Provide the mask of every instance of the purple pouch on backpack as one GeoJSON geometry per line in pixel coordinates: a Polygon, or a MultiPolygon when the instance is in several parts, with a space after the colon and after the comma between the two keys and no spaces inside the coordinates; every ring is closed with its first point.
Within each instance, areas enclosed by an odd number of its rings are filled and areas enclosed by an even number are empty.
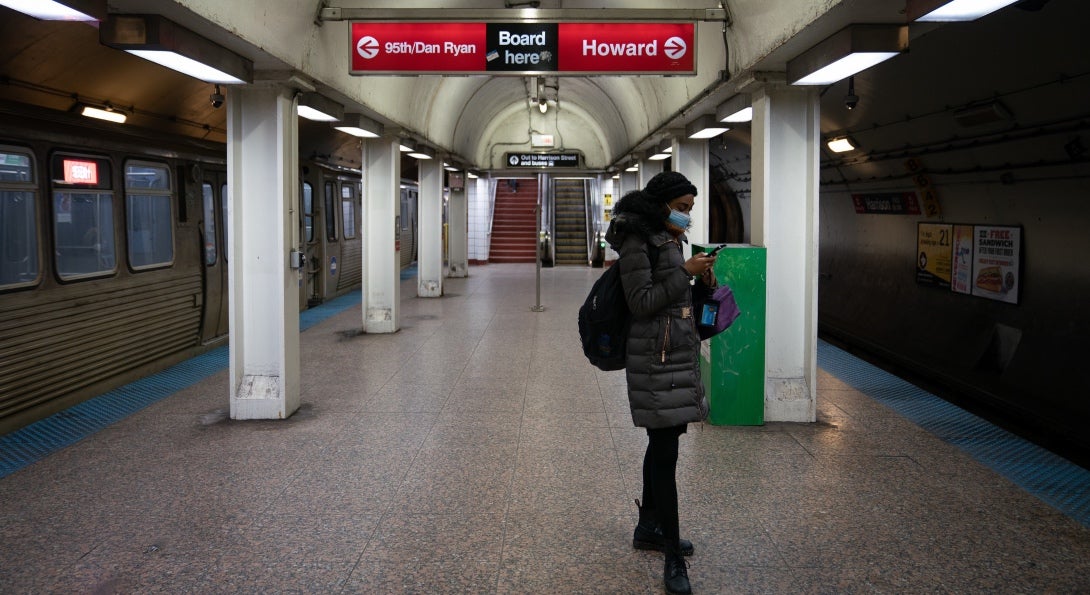
{"type": "Polygon", "coordinates": [[[694,305],[697,317],[697,328],[701,340],[705,340],[719,334],[731,325],[736,318],[740,315],[740,311],[733,296],[733,292],[728,285],[722,284],[712,290],[694,305]]]}

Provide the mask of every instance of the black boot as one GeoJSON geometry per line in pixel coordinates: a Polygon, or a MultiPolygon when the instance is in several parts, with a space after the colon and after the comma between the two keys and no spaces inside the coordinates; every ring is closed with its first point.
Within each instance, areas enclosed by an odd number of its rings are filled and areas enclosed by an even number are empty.
{"type": "Polygon", "coordinates": [[[687,574],[687,563],[679,553],[675,552],[669,552],[665,555],[664,576],[664,585],[666,593],[672,595],[690,595],[692,592],[690,583],[687,574]]]}
{"type": "MultiPolygon", "coordinates": [[[[639,519],[633,535],[633,545],[634,549],[664,551],[665,547],[663,533],[654,510],[642,506],[638,498],[635,502],[639,510],[639,519]]],[[[695,552],[693,545],[689,540],[681,539],[679,541],[681,555],[690,556],[695,552]]]]}

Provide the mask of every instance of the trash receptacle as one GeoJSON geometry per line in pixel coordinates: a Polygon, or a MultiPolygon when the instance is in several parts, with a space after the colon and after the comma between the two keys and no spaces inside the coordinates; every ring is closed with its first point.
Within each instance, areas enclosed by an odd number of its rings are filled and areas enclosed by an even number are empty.
{"type": "MultiPolygon", "coordinates": [[[[701,343],[701,375],[710,406],[709,421],[712,425],[763,425],[764,421],[766,288],[766,248],[744,244],[727,244],[719,253],[713,269],[718,282],[729,284],[741,314],[727,330],[701,343]]],[[[693,253],[710,251],[717,245],[693,245],[693,253]]]]}

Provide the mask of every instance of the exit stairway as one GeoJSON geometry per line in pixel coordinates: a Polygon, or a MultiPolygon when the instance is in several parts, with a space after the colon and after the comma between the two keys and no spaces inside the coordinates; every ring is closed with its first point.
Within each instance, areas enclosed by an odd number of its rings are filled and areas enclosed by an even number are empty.
{"type": "Polygon", "coordinates": [[[500,179],[496,186],[496,191],[489,256],[489,262],[500,263],[534,263],[536,259],[536,241],[537,225],[535,213],[538,193],[538,183],[536,179],[500,179]]]}

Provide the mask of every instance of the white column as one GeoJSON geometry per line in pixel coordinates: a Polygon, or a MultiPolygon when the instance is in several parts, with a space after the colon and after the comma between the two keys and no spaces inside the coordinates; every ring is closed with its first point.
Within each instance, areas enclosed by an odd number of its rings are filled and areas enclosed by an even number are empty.
{"type": "Polygon", "coordinates": [[[443,202],[443,169],[441,158],[418,161],[419,181],[419,190],[418,230],[419,234],[417,294],[420,297],[441,297],[443,292],[442,218],[443,202]]]}
{"type": "Polygon", "coordinates": [[[366,333],[391,333],[399,330],[400,288],[400,206],[400,160],[399,139],[394,136],[363,141],[363,168],[362,225],[364,233],[362,247],[363,270],[361,293],[363,325],[366,333]]]}
{"type": "Polygon", "coordinates": [[[449,250],[448,255],[449,269],[448,276],[455,278],[468,277],[468,204],[466,188],[469,181],[465,177],[467,172],[459,172],[463,177],[463,184],[462,188],[450,187],[448,214],[448,236],[449,250]]]}
{"type": "Polygon", "coordinates": [[[770,421],[816,421],[816,373],[819,144],[819,105],[817,92],[810,88],[768,85],[753,96],[754,116],[752,130],[752,243],[767,247],[766,349],[765,420],[770,421]]]}
{"type": "Polygon", "coordinates": [[[639,176],[638,172],[621,171],[617,186],[618,190],[614,197],[614,205],[622,197],[629,192],[643,188],[639,181],[639,176]]]}
{"type": "Polygon", "coordinates": [[[692,219],[690,229],[686,234],[691,244],[703,244],[709,242],[709,158],[708,141],[701,139],[694,140],[682,137],[675,137],[672,143],[673,148],[672,169],[688,178],[697,189],[698,193],[690,215],[692,219]]]}
{"type": "Polygon", "coordinates": [[[655,175],[664,171],[664,164],[662,160],[650,160],[645,156],[641,156],[639,160],[638,183],[640,189],[645,188],[650,179],[655,175]]]}
{"type": "Polygon", "coordinates": [[[299,288],[301,270],[291,269],[291,252],[300,248],[298,214],[298,140],[294,90],[273,84],[234,86],[227,100],[227,152],[230,228],[228,254],[230,305],[230,415],[232,419],[287,419],[299,406],[299,288]]]}

